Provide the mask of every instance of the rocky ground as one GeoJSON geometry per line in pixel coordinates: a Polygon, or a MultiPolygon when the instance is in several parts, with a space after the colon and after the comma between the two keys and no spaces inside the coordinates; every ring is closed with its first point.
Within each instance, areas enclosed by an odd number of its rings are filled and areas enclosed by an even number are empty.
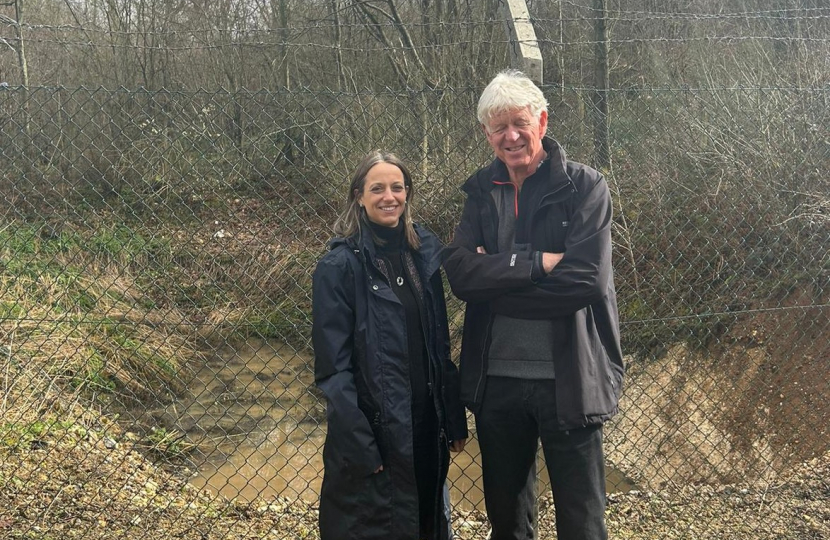
{"type": "MultiPolygon", "coordinates": [[[[261,500],[243,504],[224,500],[193,488],[187,481],[153,464],[129,434],[117,433],[113,430],[89,431],[76,428],[50,431],[37,438],[0,445],[0,539],[139,539],[144,540],[179,539],[207,540],[262,539],[317,539],[316,523],[317,511],[313,505],[284,499],[261,500]]],[[[611,495],[607,518],[612,539],[783,539],[802,540],[830,538],[830,452],[806,463],[771,485],[687,486],[681,489],[611,495]]],[[[479,512],[455,515],[455,531],[458,539],[485,539],[488,533],[487,522],[479,512]]],[[[540,511],[540,538],[555,538],[553,503],[549,496],[542,499],[540,511]]]]}

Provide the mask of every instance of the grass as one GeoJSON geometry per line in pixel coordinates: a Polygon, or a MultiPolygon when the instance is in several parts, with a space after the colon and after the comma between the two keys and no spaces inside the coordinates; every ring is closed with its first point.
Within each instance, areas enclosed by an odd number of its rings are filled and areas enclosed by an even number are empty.
{"type": "MultiPolygon", "coordinates": [[[[309,325],[307,312],[290,298],[273,291],[285,287],[299,288],[298,281],[274,271],[263,280],[242,273],[269,268],[269,246],[263,245],[249,254],[244,244],[239,252],[219,251],[196,242],[186,234],[164,235],[123,225],[67,224],[58,231],[43,223],[12,223],[0,228],[0,419],[0,445],[8,450],[34,444],[42,430],[53,431],[61,426],[55,418],[69,426],[95,427],[101,421],[86,418],[99,403],[151,399],[182,394],[193,369],[204,364],[210,336],[221,342],[255,336],[301,341],[306,338],[301,330],[309,325]],[[253,287],[254,296],[245,292],[253,287]]],[[[156,424],[152,418],[143,420],[145,432],[139,445],[154,455],[167,458],[182,457],[192,449],[180,433],[156,424]]],[[[290,262],[294,249],[282,256],[290,262]]]]}
{"type": "Polygon", "coordinates": [[[187,442],[186,438],[186,434],[176,430],[171,430],[161,427],[153,427],[145,439],[144,444],[147,449],[154,453],[162,455],[167,458],[174,458],[186,456],[191,451],[196,448],[194,444],[187,442]]]}
{"type": "Polygon", "coordinates": [[[39,419],[27,422],[15,422],[0,424],[0,446],[12,451],[32,448],[37,443],[48,435],[67,432],[82,437],[86,435],[86,429],[72,422],[55,419],[44,420],[39,419]]]}
{"type": "MultiPolygon", "coordinates": [[[[119,387],[128,387],[137,392],[148,392],[157,385],[175,386],[177,374],[186,363],[198,355],[192,339],[187,333],[184,316],[175,309],[158,310],[144,295],[136,277],[112,260],[137,257],[146,251],[148,243],[118,227],[100,232],[88,239],[72,231],[44,238],[39,227],[16,224],[0,231],[0,333],[4,346],[2,359],[7,366],[6,390],[15,383],[9,367],[26,366],[26,371],[43,374],[52,381],[66,383],[77,392],[110,392],[119,387]]],[[[28,391],[34,396],[43,390],[35,386],[28,391]]]]}

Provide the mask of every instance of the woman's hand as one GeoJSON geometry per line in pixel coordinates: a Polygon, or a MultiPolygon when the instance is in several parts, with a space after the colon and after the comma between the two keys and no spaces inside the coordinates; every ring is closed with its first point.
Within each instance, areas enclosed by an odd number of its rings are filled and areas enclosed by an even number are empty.
{"type": "Polygon", "coordinates": [[[383,465],[380,465],[374,472],[373,474],[377,474],[383,471],[383,465]]]}
{"type": "Polygon", "coordinates": [[[460,440],[455,440],[451,442],[449,447],[451,451],[455,453],[460,452],[464,449],[466,443],[466,439],[458,439],[460,440]]]}

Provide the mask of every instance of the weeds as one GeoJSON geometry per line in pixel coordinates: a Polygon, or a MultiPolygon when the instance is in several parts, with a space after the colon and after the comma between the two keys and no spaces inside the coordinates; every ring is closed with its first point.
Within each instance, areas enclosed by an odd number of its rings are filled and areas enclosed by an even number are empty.
{"type": "Polygon", "coordinates": [[[162,427],[153,427],[145,440],[146,448],[153,453],[168,458],[182,458],[197,447],[193,444],[186,441],[186,434],[176,430],[168,430],[162,427]]]}
{"type": "Polygon", "coordinates": [[[62,420],[52,419],[48,420],[37,420],[29,422],[13,422],[0,425],[0,446],[12,451],[33,448],[44,445],[47,437],[62,433],[69,433],[76,434],[80,432],[85,433],[85,431],[73,422],[62,420]]]}
{"type": "Polygon", "coordinates": [[[42,227],[17,224],[0,230],[0,339],[7,367],[6,386],[16,394],[10,403],[32,403],[44,400],[43,389],[66,383],[74,392],[111,392],[119,386],[141,393],[159,385],[175,388],[179,383],[176,376],[189,360],[198,356],[183,316],[175,309],[160,310],[142,292],[138,277],[113,262],[113,258],[140,258],[150,244],[122,227],[99,231],[89,239],[71,231],[44,237],[42,227]],[[42,381],[38,385],[24,384],[22,379],[42,381]]]}

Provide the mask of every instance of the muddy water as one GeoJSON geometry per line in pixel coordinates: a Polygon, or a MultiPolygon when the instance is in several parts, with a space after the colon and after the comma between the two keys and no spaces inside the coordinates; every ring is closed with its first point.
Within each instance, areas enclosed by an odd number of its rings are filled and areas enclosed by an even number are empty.
{"type": "MultiPolygon", "coordinates": [[[[177,403],[177,423],[191,441],[198,443],[202,453],[195,456],[198,473],[191,480],[195,485],[226,497],[249,501],[258,496],[268,499],[279,496],[314,501],[318,499],[322,477],[322,448],[325,437],[325,404],[313,388],[313,363],[309,356],[295,352],[292,348],[272,341],[252,340],[238,348],[228,349],[198,372],[189,386],[190,397],[177,403]]],[[[461,508],[483,508],[477,440],[471,437],[464,452],[454,454],[449,473],[452,500],[461,508]]],[[[608,478],[608,491],[627,491],[632,485],[612,469],[608,478]]],[[[548,490],[547,475],[541,459],[540,490],[548,490]]]]}
{"type": "Polygon", "coordinates": [[[261,340],[251,340],[239,347],[227,349],[198,372],[188,386],[189,398],[180,403],[178,425],[201,450],[193,459],[199,473],[190,482],[226,497],[249,501],[258,496],[269,498],[280,496],[314,501],[318,498],[322,473],[321,449],[325,438],[325,406],[313,389],[313,364],[311,358],[280,343],[261,340]]]}

